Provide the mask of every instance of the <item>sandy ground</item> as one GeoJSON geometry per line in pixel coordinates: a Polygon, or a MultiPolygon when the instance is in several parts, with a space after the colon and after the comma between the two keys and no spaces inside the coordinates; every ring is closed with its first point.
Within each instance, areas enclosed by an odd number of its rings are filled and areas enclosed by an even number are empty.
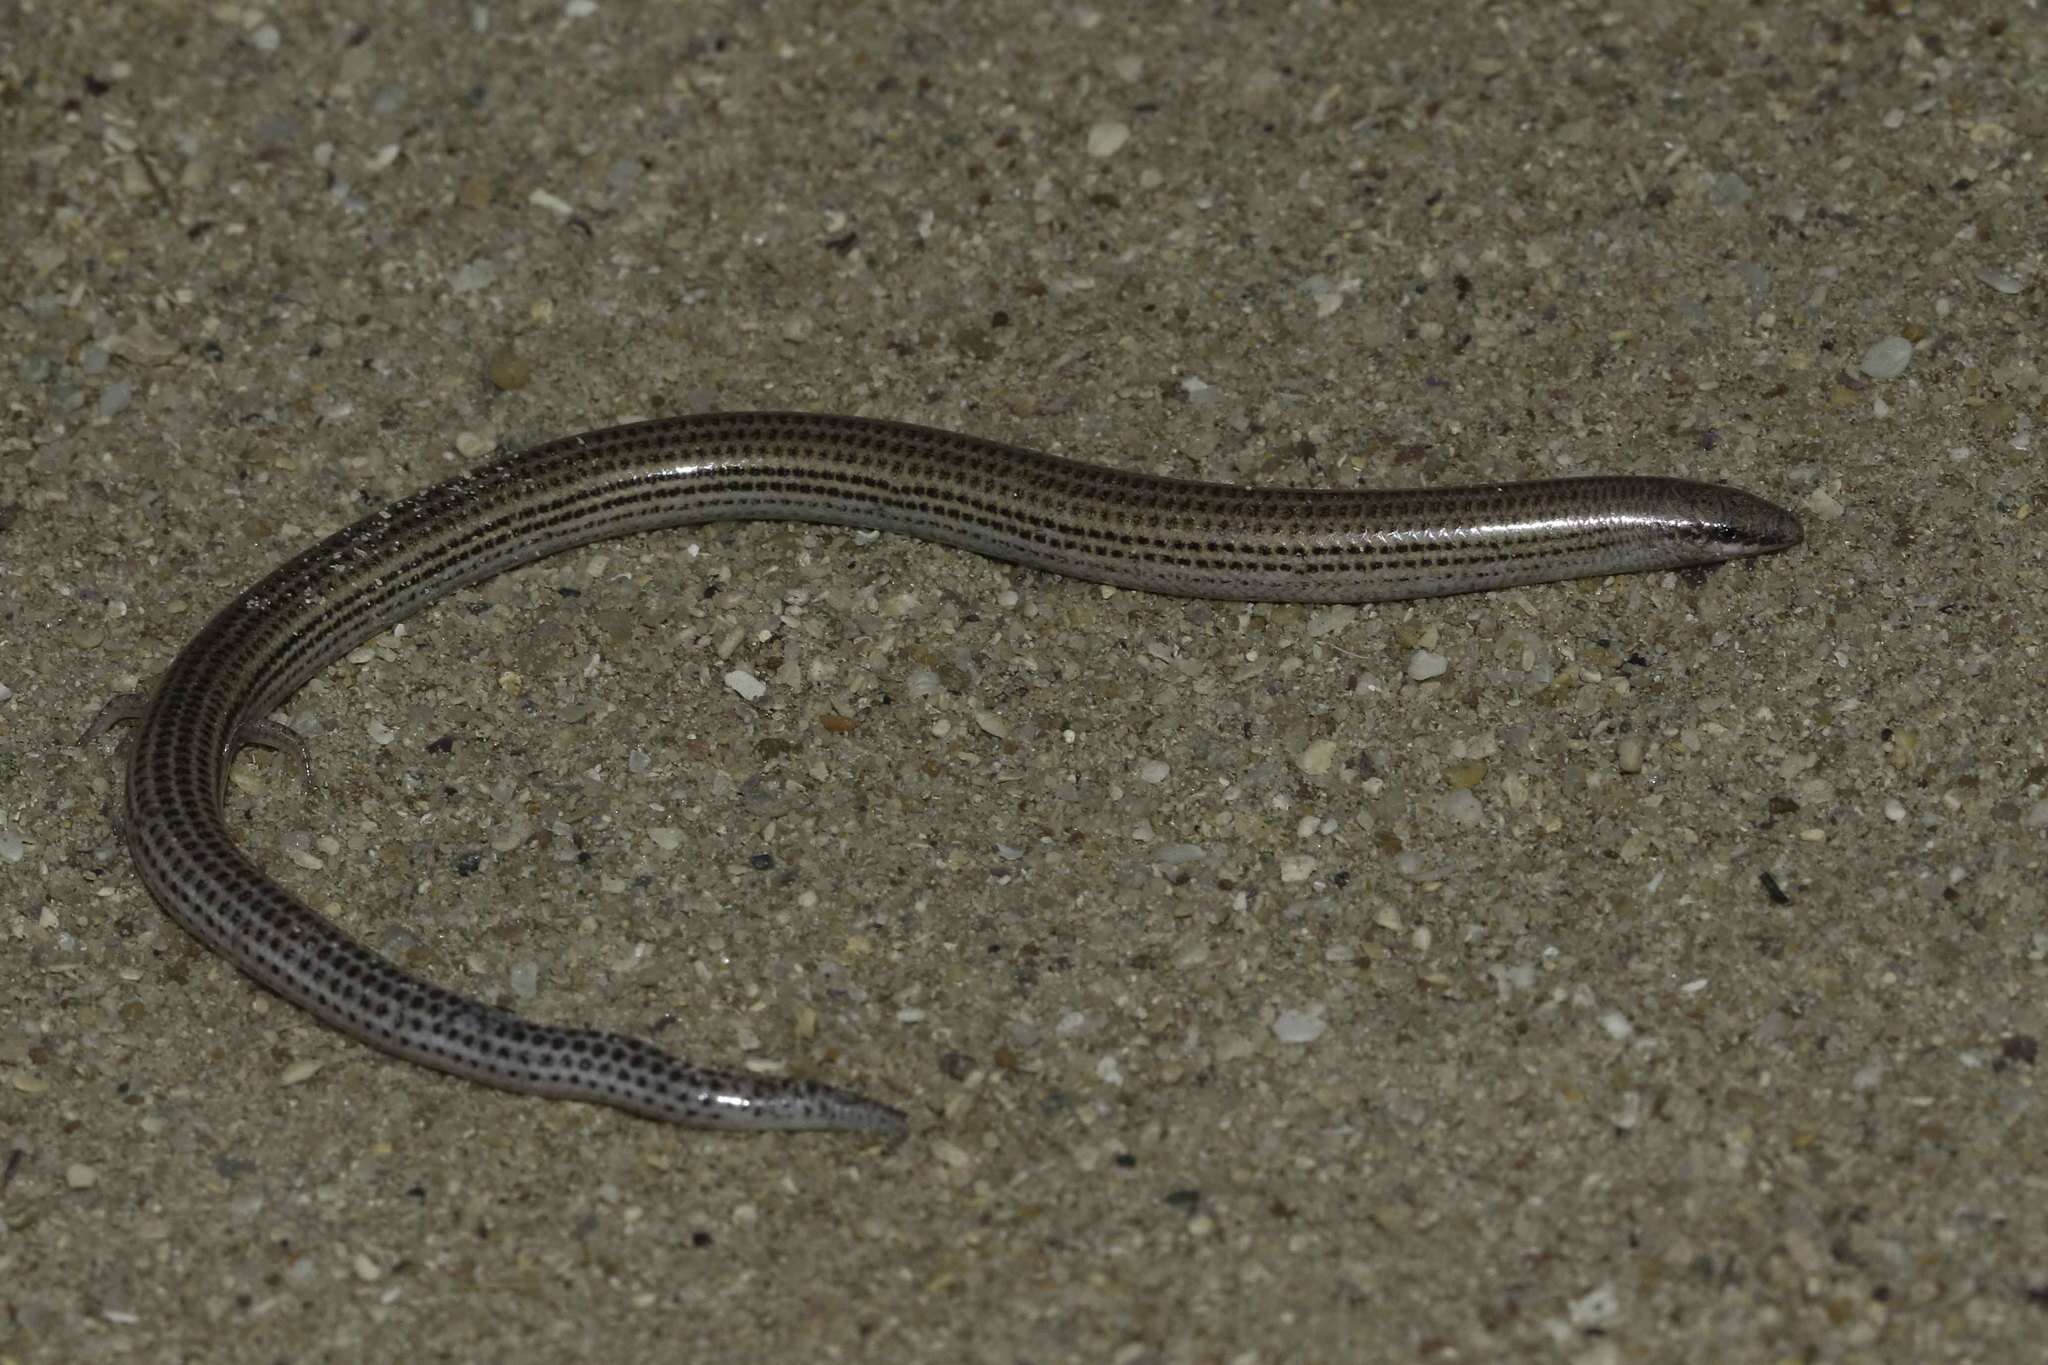
{"type": "Polygon", "coordinates": [[[0,1361],[931,1360],[935,1361],[2016,1360],[2048,1326],[2048,1119],[2037,1102],[2045,985],[2042,472],[2048,34],[2029,5],[1276,5],[353,3],[291,8],[15,1],[0,39],[5,296],[0,318],[0,1361]],[[1350,487],[1630,471],[1737,482],[1800,511],[1806,547],[1695,581],[1657,575],[1374,609],[1248,608],[1111,593],[900,539],[790,526],[712,527],[591,548],[465,593],[328,671],[288,707],[314,742],[316,786],[264,752],[238,763],[230,819],[260,860],[364,940],[440,981],[536,1015],[649,1033],[692,1058],[834,1078],[911,1110],[909,1141],[692,1134],[595,1108],[501,1094],[384,1059],[264,995],[160,914],[114,836],[115,746],[73,741],[102,698],[147,680],[231,593],[308,542],[505,444],[699,407],[795,407],[896,416],[1179,476],[1350,487]]]}

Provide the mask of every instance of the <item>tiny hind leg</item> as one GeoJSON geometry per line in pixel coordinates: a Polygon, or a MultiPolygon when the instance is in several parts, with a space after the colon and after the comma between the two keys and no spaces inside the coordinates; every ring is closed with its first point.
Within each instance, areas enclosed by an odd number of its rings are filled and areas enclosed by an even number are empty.
{"type": "Polygon", "coordinates": [[[309,789],[315,785],[310,749],[304,737],[288,726],[268,719],[256,719],[244,723],[229,741],[230,756],[241,747],[255,746],[290,755],[299,761],[303,784],[309,789]]]}

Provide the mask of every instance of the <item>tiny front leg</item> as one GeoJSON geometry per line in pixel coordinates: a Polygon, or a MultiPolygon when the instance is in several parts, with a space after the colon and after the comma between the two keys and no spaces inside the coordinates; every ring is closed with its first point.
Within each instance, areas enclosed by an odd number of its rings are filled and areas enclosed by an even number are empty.
{"type": "Polygon", "coordinates": [[[100,709],[76,742],[80,748],[91,742],[116,725],[139,721],[148,707],[149,692],[127,692],[113,696],[100,709]]]}
{"type": "MultiPolygon", "coordinates": [[[[303,783],[310,789],[315,783],[309,747],[302,736],[286,725],[267,719],[256,719],[244,723],[229,741],[226,754],[230,759],[240,748],[251,745],[285,753],[299,760],[303,783]]],[[[151,693],[129,692],[114,696],[103,705],[77,741],[80,746],[90,743],[116,725],[140,721],[147,710],[151,693]]]]}

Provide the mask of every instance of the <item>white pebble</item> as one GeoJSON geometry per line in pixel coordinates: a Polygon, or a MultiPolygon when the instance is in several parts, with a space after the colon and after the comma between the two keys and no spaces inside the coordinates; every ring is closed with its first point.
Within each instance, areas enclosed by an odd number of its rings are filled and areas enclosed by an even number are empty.
{"type": "Polygon", "coordinates": [[[1616,1320],[1621,1314],[1617,1289],[1612,1282],[1605,1282],[1580,1298],[1568,1302],[1568,1315],[1572,1326],[1582,1329],[1601,1327],[1616,1320]]]}
{"type": "Polygon", "coordinates": [[[465,264],[449,276],[449,283],[452,291],[459,294],[479,291],[489,287],[497,277],[497,265],[489,260],[476,260],[465,264]]]}
{"type": "Polygon", "coordinates": [[[301,1059],[288,1065],[280,1077],[280,1085],[291,1086],[301,1084],[310,1079],[322,1069],[324,1061],[316,1059],[301,1059]]]}
{"type": "Polygon", "coordinates": [[[759,700],[768,690],[767,685],[754,675],[742,668],[727,672],[722,680],[729,688],[749,701],[759,700]]]}
{"type": "Polygon", "coordinates": [[[1894,823],[1902,822],[1906,817],[1906,808],[1894,797],[1886,801],[1884,807],[1884,814],[1886,819],[1894,823]]]}
{"type": "Polygon", "coordinates": [[[1304,1010],[1282,1010],[1272,1022],[1272,1032],[1282,1042],[1297,1044],[1311,1043],[1323,1036],[1327,1030],[1327,1021],[1317,1013],[1304,1010]]]}
{"type": "Polygon", "coordinates": [[[573,205],[544,189],[537,188],[529,193],[528,203],[564,218],[572,217],[575,211],[573,205]]]}
{"type": "Polygon", "coordinates": [[[489,841],[492,848],[499,852],[508,852],[519,847],[532,837],[535,831],[534,823],[524,813],[515,813],[510,820],[496,829],[489,841]]]}
{"type": "Polygon", "coordinates": [[[1363,283],[1359,277],[1351,277],[1339,282],[1322,275],[1315,275],[1304,281],[1302,287],[1313,301],[1316,313],[1319,318],[1330,316],[1341,307],[1347,295],[1357,292],[1363,283]]]}
{"type": "Polygon", "coordinates": [[[1620,771],[1625,774],[1636,774],[1642,771],[1645,756],[1643,741],[1636,735],[1628,735],[1621,738],[1617,747],[1617,764],[1620,771]]]}
{"type": "Polygon", "coordinates": [[[1482,823],[1484,818],[1484,808],[1471,790],[1460,789],[1444,795],[1440,800],[1440,808],[1443,814],[1454,823],[1468,827],[1475,827],[1482,823]]]}
{"type": "Polygon", "coordinates": [[[1407,673],[1411,679],[1419,682],[1433,679],[1442,675],[1447,671],[1448,663],[1446,657],[1425,649],[1418,649],[1413,654],[1407,664],[1407,673]]]}
{"type": "Polygon", "coordinates": [[[1106,158],[1114,154],[1127,142],[1130,135],[1130,128],[1121,122],[1105,121],[1094,125],[1089,129],[1087,146],[1088,154],[1097,158],[1106,158]]]}
{"type": "Polygon", "coordinates": [[[1317,860],[1311,856],[1299,854],[1281,855],[1280,862],[1281,881],[1286,884],[1306,882],[1312,877],[1317,866],[1317,860]]]}
{"type": "Polygon", "coordinates": [[[1826,491],[1817,489],[1806,497],[1804,501],[1807,508],[1823,520],[1830,521],[1836,520],[1843,516],[1845,511],[1844,505],[1826,491]]]}
{"type": "Polygon", "coordinates": [[[1327,773],[1331,767],[1336,748],[1333,741],[1325,739],[1313,742],[1298,755],[1296,761],[1302,771],[1312,775],[1327,773]]]}
{"type": "Polygon", "coordinates": [[[1982,283],[2003,294],[2012,295],[2019,293],[2023,287],[2023,283],[2018,276],[2008,270],[1988,267],[1978,271],[1976,277],[1982,283]]]}
{"type": "Polygon", "coordinates": [[[1136,774],[1141,781],[1154,785],[1164,782],[1170,774],[1169,765],[1157,759],[1144,762],[1137,770],[1136,774]]]}
{"type": "Polygon", "coordinates": [[[1914,350],[1913,343],[1901,336],[1893,335],[1873,344],[1863,355],[1859,367],[1863,373],[1874,379],[1885,380],[1892,379],[1903,373],[1912,359],[1914,350]]]}
{"type": "Polygon", "coordinates": [[[1749,201],[1753,192],[1743,177],[1733,172],[1725,172],[1715,177],[1709,189],[1709,199],[1713,206],[1718,208],[1737,207],[1749,201]]]}

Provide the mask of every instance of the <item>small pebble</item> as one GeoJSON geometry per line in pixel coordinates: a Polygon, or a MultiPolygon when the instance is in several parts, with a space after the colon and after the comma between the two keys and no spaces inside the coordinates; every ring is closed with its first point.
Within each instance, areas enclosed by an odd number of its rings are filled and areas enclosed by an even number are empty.
{"type": "Polygon", "coordinates": [[[1298,854],[1282,855],[1279,861],[1282,882],[1288,884],[1307,882],[1313,875],[1317,866],[1317,861],[1314,857],[1298,854]]]}
{"type": "Polygon", "coordinates": [[[1169,775],[1170,770],[1168,765],[1162,761],[1154,759],[1143,763],[1137,770],[1136,774],[1141,781],[1155,785],[1165,781],[1169,775]]]}
{"type": "Polygon", "coordinates": [[[1484,762],[1469,762],[1447,768],[1443,774],[1445,782],[1455,790],[1469,790],[1479,785],[1487,777],[1488,767],[1484,762]]]}
{"type": "Polygon", "coordinates": [[[524,389],[531,380],[531,368],[529,363],[507,346],[493,353],[487,363],[487,372],[490,383],[499,391],[512,392],[524,389]]]}
{"type": "Polygon", "coordinates": [[[92,1188],[98,1183],[98,1173],[92,1166],[81,1163],[73,1163],[67,1167],[65,1174],[67,1184],[70,1188],[80,1190],[92,1188]]]}
{"type": "Polygon", "coordinates": [[[1885,380],[1895,378],[1904,372],[1913,357],[1913,343],[1901,336],[1893,335],[1873,344],[1862,356],[1859,367],[1863,373],[1874,379],[1885,380]]]}
{"type": "Polygon", "coordinates": [[[1982,283],[2000,293],[2008,295],[2018,294],[2023,289],[2023,281],[2011,271],[1999,268],[1988,267],[1978,271],[1976,277],[1982,283]]]}
{"type": "Polygon", "coordinates": [[[1098,158],[1106,158],[1115,154],[1129,139],[1130,128],[1121,122],[1105,121],[1092,125],[1088,134],[1087,149],[1089,155],[1098,158]]]}
{"type": "Polygon", "coordinates": [[[528,203],[564,218],[572,217],[575,211],[573,205],[548,191],[536,188],[528,196],[528,203]]]}
{"type": "Polygon", "coordinates": [[[1413,654],[1407,664],[1407,674],[1411,679],[1419,682],[1433,679],[1442,675],[1447,671],[1448,663],[1446,657],[1425,649],[1418,649],[1413,654]]]}
{"type": "Polygon", "coordinates": [[[288,1087],[301,1084],[310,1079],[322,1069],[324,1062],[317,1059],[301,1059],[288,1065],[280,1076],[280,1083],[288,1087]]]}
{"type": "Polygon", "coordinates": [[[1296,757],[1297,766],[1305,773],[1315,775],[1327,773],[1331,768],[1336,748],[1334,741],[1325,739],[1313,742],[1296,757]]]}
{"type": "Polygon", "coordinates": [[[1325,1034],[1328,1026],[1326,1019],[1314,1012],[1303,1010],[1282,1010],[1273,1021],[1271,1028],[1276,1038],[1285,1043],[1302,1044],[1314,1042],[1325,1034]]]}
{"type": "Polygon", "coordinates": [[[1710,201],[1715,208],[1737,207],[1751,199],[1752,191],[1743,177],[1733,172],[1725,172],[1715,177],[1709,192],[1710,201]]]}
{"type": "Polygon", "coordinates": [[[179,351],[178,345],[160,335],[146,318],[141,318],[127,331],[107,339],[107,347],[111,352],[139,364],[155,366],[164,364],[175,358],[179,351]]]}
{"type": "Polygon", "coordinates": [[[764,696],[768,689],[766,684],[746,670],[732,670],[725,674],[723,680],[728,687],[749,701],[757,700],[764,696]]]}
{"type": "Polygon", "coordinates": [[[1468,827],[1475,827],[1482,823],[1484,818],[1484,808],[1471,790],[1455,790],[1441,798],[1440,807],[1444,815],[1456,824],[1468,827]]]}
{"type": "Polygon", "coordinates": [[[1643,741],[1636,735],[1628,735],[1621,738],[1617,747],[1617,762],[1619,770],[1626,774],[1640,773],[1643,767],[1645,754],[1643,741]]]}
{"type": "Polygon", "coordinates": [[[1568,1315],[1572,1325],[1582,1330],[1602,1327],[1620,1317],[1620,1304],[1617,1289],[1611,1281],[1602,1284],[1583,1296],[1568,1303],[1568,1315]]]}
{"type": "Polygon", "coordinates": [[[1318,317],[1328,317],[1340,308],[1348,295],[1358,291],[1362,283],[1360,277],[1350,277],[1340,281],[1333,281],[1328,276],[1316,275],[1305,280],[1302,287],[1312,300],[1318,317]]]}
{"type": "Polygon", "coordinates": [[[496,280],[497,270],[495,263],[487,259],[470,261],[451,274],[449,280],[452,290],[457,294],[475,292],[488,288],[496,280]]]}

